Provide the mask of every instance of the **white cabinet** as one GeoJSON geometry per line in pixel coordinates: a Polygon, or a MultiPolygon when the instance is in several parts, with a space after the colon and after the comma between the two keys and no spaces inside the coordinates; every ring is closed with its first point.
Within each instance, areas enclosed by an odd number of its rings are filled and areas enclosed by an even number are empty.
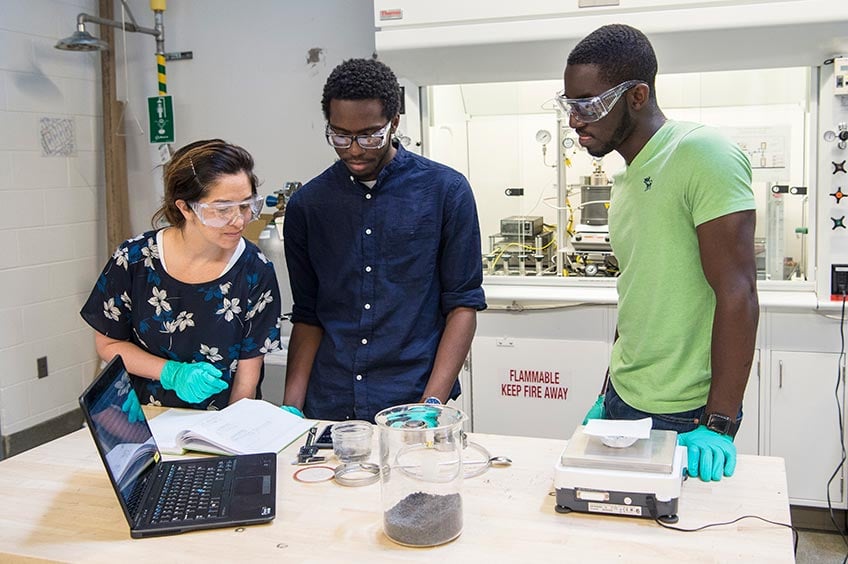
{"type": "Polygon", "coordinates": [[[761,350],[755,350],[751,371],[746,388],[742,406],[743,416],[743,421],[734,441],[738,454],[759,454],[761,413],[760,408],[760,366],[761,350]]]}
{"type": "MultiPolygon", "coordinates": [[[[551,309],[504,311],[494,307],[478,316],[478,329],[472,346],[471,371],[463,375],[463,408],[472,416],[474,432],[561,438],[568,438],[596,397],[608,362],[617,319],[615,307],[599,305],[551,309]],[[568,395],[551,395],[559,388],[568,395]],[[549,383],[531,381],[548,377],[549,383]]],[[[761,311],[756,348],[743,402],[744,420],[735,441],[739,454],[774,456],[785,458],[790,503],[801,506],[827,507],[827,483],[841,460],[840,409],[845,420],[843,381],[838,388],[840,407],[835,395],[840,359],[840,318],[820,311],[772,306],[761,311]]],[[[833,508],[848,508],[848,468],[838,471],[829,491],[833,508]]]]}
{"type": "Polygon", "coordinates": [[[475,432],[563,439],[568,439],[595,401],[602,385],[609,355],[609,346],[606,342],[477,336],[472,344],[472,398],[473,428],[475,432]]]}
{"type": "Polygon", "coordinates": [[[494,307],[478,315],[477,331],[471,349],[470,387],[463,388],[463,395],[470,393],[473,432],[566,439],[570,437],[598,396],[609,361],[611,344],[617,318],[613,307],[602,305],[586,306],[576,305],[569,308],[508,311],[494,307]]]}
{"type": "MultiPolygon", "coordinates": [[[[827,482],[840,462],[842,449],[841,445],[839,411],[835,393],[841,356],[835,353],[771,351],[768,429],[766,455],[783,457],[786,464],[789,496],[792,504],[827,507],[827,482]]],[[[833,507],[845,508],[844,478],[846,473],[844,466],[831,484],[830,497],[833,507]]],[[[844,407],[844,388],[840,383],[838,404],[844,407]]]]}

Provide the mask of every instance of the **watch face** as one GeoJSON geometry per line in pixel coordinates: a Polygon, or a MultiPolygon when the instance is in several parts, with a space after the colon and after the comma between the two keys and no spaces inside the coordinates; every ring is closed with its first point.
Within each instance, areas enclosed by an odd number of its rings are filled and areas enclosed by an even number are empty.
{"type": "Polygon", "coordinates": [[[730,434],[732,427],[732,422],[729,417],[719,414],[712,413],[707,417],[706,427],[711,430],[721,434],[730,434]]]}

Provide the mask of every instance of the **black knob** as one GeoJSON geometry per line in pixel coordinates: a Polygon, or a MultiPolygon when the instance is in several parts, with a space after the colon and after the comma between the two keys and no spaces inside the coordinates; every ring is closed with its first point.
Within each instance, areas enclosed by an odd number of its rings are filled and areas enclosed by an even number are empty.
{"type": "Polygon", "coordinates": [[[841,141],[848,141],[848,129],[839,132],[838,137],[841,141]]]}

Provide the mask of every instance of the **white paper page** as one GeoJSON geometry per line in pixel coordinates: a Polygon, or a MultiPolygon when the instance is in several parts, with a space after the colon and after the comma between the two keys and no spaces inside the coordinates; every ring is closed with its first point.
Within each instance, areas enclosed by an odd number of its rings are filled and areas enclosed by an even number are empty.
{"type": "Polygon", "coordinates": [[[649,438],[652,423],[652,419],[650,417],[637,420],[617,420],[597,419],[589,420],[582,432],[587,435],[602,437],[628,437],[638,439],[642,439],[649,438]]]}
{"type": "Polygon", "coordinates": [[[265,401],[245,398],[219,412],[207,412],[207,417],[192,427],[194,435],[204,437],[214,443],[225,446],[232,452],[244,454],[267,452],[279,452],[313,426],[314,422],[299,417],[281,409],[277,406],[265,401]]]}
{"type": "Polygon", "coordinates": [[[185,450],[177,445],[176,435],[181,431],[195,427],[204,418],[214,412],[195,410],[171,409],[149,420],[149,426],[159,448],[162,453],[173,454],[182,454],[185,450]]]}

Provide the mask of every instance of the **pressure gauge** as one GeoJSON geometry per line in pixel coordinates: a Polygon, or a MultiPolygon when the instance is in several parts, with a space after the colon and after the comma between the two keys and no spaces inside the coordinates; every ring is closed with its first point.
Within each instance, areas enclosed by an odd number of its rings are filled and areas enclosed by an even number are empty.
{"type": "Polygon", "coordinates": [[[837,137],[836,133],[832,130],[828,130],[824,132],[823,137],[826,142],[830,142],[834,141],[837,137]]]}
{"type": "Polygon", "coordinates": [[[541,144],[547,144],[551,139],[551,135],[549,131],[542,129],[536,132],[535,140],[541,144]]]}
{"type": "Polygon", "coordinates": [[[565,137],[562,141],[562,144],[563,148],[567,149],[571,149],[574,145],[574,139],[569,137],[565,137]]]}

